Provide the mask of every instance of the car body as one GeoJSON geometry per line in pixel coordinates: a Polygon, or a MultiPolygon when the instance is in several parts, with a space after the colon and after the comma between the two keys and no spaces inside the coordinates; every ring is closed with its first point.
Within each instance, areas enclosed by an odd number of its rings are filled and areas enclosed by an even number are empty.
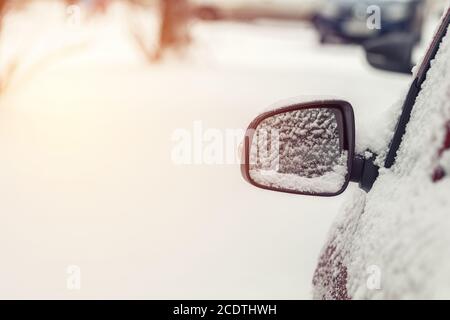
{"type": "MultiPolygon", "coordinates": [[[[339,187],[331,193],[324,193],[319,187],[300,190],[294,188],[291,181],[277,179],[277,184],[259,185],[251,175],[252,157],[259,156],[259,152],[266,148],[252,150],[260,145],[260,135],[258,127],[273,115],[288,110],[300,112],[313,108],[328,111],[333,104],[346,111],[348,119],[338,120],[348,138],[341,149],[349,150],[353,159],[341,188],[346,188],[349,181],[359,182],[360,188],[354,190],[331,229],[328,240],[322,252],[313,279],[314,299],[433,299],[450,298],[450,249],[450,161],[450,8],[447,8],[424,58],[414,71],[409,91],[401,104],[393,107],[385,121],[376,143],[360,146],[353,156],[354,134],[354,120],[348,103],[340,101],[315,101],[307,103],[291,104],[259,116],[250,126],[244,142],[244,156],[242,170],[245,178],[255,186],[275,191],[322,196],[332,196],[343,192],[339,187]]],[[[297,140],[299,147],[312,142],[304,137],[282,135],[283,139],[297,140]]],[[[279,124],[285,122],[292,126],[292,117],[283,117],[271,123],[279,124]]],[[[326,141],[318,139],[315,143],[323,150],[330,150],[326,141]]],[[[291,157],[296,149],[281,149],[281,156],[291,157]]],[[[322,164],[309,163],[308,172],[322,164]]],[[[278,174],[281,162],[278,160],[276,169],[278,174]]],[[[295,118],[294,122],[302,122],[304,118],[295,118]]],[[[270,159],[276,158],[271,150],[270,159]]]]}
{"type": "Polygon", "coordinates": [[[321,0],[237,0],[190,0],[198,17],[205,20],[228,19],[244,19],[267,18],[298,19],[310,18],[314,15],[321,1],[321,0]]]}
{"type": "Polygon", "coordinates": [[[322,43],[328,42],[330,39],[337,38],[341,40],[352,42],[361,42],[391,33],[398,32],[407,32],[415,36],[419,41],[423,20],[423,6],[424,4],[422,0],[327,0],[314,18],[314,24],[320,35],[320,39],[322,43]],[[379,18],[379,21],[373,20],[379,18]]]}
{"type": "Polygon", "coordinates": [[[330,234],[330,239],[323,252],[314,277],[315,299],[365,299],[369,298],[388,299],[410,298],[423,299],[450,297],[450,280],[448,273],[450,258],[448,230],[450,226],[450,204],[447,199],[450,192],[450,82],[450,37],[448,29],[450,14],[448,9],[445,17],[424,60],[415,76],[394,135],[390,143],[385,145],[385,150],[392,150],[393,145],[399,149],[392,158],[393,153],[379,151],[379,161],[384,162],[384,167],[369,193],[359,192],[348,202],[330,234]],[[370,283],[375,279],[378,284],[370,283]]]}

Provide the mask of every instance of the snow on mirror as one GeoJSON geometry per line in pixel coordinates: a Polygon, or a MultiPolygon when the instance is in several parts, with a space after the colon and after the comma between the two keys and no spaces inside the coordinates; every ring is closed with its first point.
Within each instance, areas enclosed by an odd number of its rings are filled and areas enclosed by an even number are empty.
{"type": "Polygon", "coordinates": [[[340,110],[332,108],[313,108],[290,111],[273,115],[261,121],[254,132],[249,152],[249,175],[254,182],[261,186],[276,190],[310,194],[331,194],[339,192],[344,186],[348,172],[347,162],[348,154],[343,148],[343,117],[340,110]]]}

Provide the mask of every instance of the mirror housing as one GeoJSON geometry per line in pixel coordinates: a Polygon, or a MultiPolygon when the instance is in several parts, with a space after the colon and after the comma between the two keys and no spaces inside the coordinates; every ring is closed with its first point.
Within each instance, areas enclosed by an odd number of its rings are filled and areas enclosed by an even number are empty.
{"type": "Polygon", "coordinates": [[[339,100],[321,100],[312,102],[288,104],[284,106],[262,114],[252,121],[248,128],[244,139],[241,169],[244,179],[256,187],[273,191],[296,194],[328,197],[338,195],[345,191],[352,177],[352,170],[355,154],[355,125],[353,108],[348,102],[339,100]]]}
{"type": "Polygon", "coordinates": [[[410,74],[413,67],[413,60],[412,62],[413,51],[417,40],[415,36],[408,33],[396,33],[368,41],[363,44],[365,50],[368,63],[373,67],[377,69],[406,74],[410,74]]]}

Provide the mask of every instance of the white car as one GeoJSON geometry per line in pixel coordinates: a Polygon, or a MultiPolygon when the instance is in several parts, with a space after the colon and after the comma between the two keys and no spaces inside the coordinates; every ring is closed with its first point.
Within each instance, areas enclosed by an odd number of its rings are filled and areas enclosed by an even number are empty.
{"type": "MultiPolygon", "coordinates": [[[[408,93],[403,96],[402,103],[392,108],[372,141],[360,142],[355,148],[355,121],[352,107],[348,102],[339,100],[291,101],[259,116],[251,123],[244,141],[242,172],[245,179],[256,187],[285,193],[332,197],[343,192],[351,181],[359,184],[360,188],[354,190],[332,229],[319,261],[314,277],[314,297],[318,299],[450,299],[450,110],[450,7],[444,15],[426,54],[421,63],[415,68],[408,93]]],[[[372,64],[386,70],[397,71],[396,55],[402,51],[403,43],[388,38],[376,55],[369,55],[372,64]]]]}
{"type": "Polygon", "coordinates": [[[312,17],[321,4],[322,0],[190,0],[198,17],[205,20],[228,19],[244,19],[267,18],[296,19],[302,19],[312,17]]]}

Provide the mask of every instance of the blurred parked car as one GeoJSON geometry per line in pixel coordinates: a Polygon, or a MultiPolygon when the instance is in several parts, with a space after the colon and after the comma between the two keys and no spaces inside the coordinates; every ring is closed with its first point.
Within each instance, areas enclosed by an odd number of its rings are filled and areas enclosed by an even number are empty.
{"type": "Polygon", "coordinates": [[[205,20],[232,19],[245,19],[268,18],[291,19],[302,19],[311,18],[315,13],[320,4],[321,0],[191,0],[196,16],[205,20]]]}
{"type": "MultiPolygon", "coordinates": [[[[348,102],[336,100],[294,101],[279,104],[272,110],[258,116],[250,125],[244,140],[242,172],[245,179],[256,187],[279,192],[329,197],[342,193],[351,181],[359,183],[360,190],[355,190],[332,229],[317,266],[313,281],[315,299],[450,299],[450,234],[450,199],[450,72],[450,7],[444,15],[425,56],[414,72],[408,93],[402,97],[402,103],[393,109],[382,122],[390,125],[376,132],[376,141],[355,147],[355,121],[352,107],[348,102]]],[[[372,65],[386,70],[397,71],[396,60],[401,64],[409,62],[403,54],[394,55],[396,39],[389,39],[372,49],[372,65]]]]}
{"type": "Polygon", "coordinates": [[[321,43],[325,43],[334,38],[346,41],[355,42],[361,42],[381,36],[396,32],[410,33],[418,41],[420,40],[423,21],[423,10],[424,2],[419,0],[327,0],[314,18],[314,23],[320,35],[320,39],[321,43]],[[379,13],[380,20],[378,26],[368,25],[369,18],[379,13]],[[379,7],[379,11],[373,11],[374,6],[379,7]]]}

